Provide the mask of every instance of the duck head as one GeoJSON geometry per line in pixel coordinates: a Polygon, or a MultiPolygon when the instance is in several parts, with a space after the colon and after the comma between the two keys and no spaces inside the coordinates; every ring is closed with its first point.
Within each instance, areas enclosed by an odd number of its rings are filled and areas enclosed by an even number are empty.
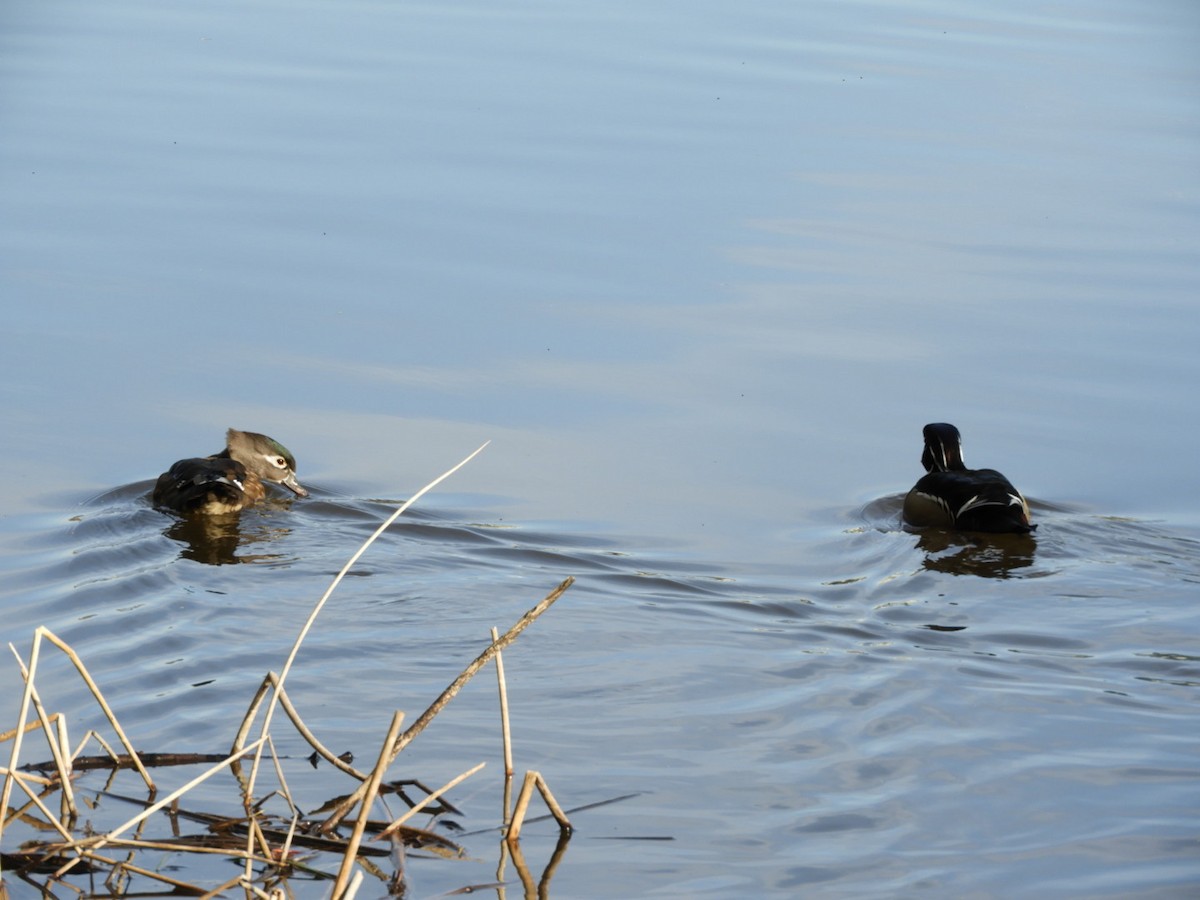
{"type": "Polygon", "coordinates": [[[248,472],[255,474],[263,481],[282,485],[299,497],[307,497],[308,491],[297,481],[295,458],[282,444],[263,434],[241,431],[230,428],[227,433],[227,446],[224,454],[245,466],[248,472]]]}
{"type": "Polygon", "coordinates": [[[947,423],[931,423],[924,426],[923,433],[925,444],[921,461],[927,472],[941,472],[966,470],[962,452],[960,433],[956,427],[947,423]]]}

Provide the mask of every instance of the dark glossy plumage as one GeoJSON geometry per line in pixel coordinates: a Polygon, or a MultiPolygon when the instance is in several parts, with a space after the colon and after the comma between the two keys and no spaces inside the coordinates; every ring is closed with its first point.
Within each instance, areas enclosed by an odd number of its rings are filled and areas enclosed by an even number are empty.
{"type": "Polygon", "coordinates": [[[153,493],[153,501],[156,506],[180,512],[213,515],[233,513],[256,503],[266,495],[263,481],[283,485],[299,497],[307,496],[307,492],[296,479],[294,458],[284,446],[262,434],[228,429],[226,449],[212,456],[179,460],[158,478],[153,493]]]}
{"type": "Polygon", "coordinates": [[[945,423],[931,423],[924,427],[925,446],[921,461],[927,472],[904,498],[903,521],[912,526],[937,526],[971,531],[1029,533],[1037,526],[1030,523],[1028,503],[1018,490],[1000,473],[993,469],[968,469],[963,460],[960,434],[955,426],[945,423]]]}

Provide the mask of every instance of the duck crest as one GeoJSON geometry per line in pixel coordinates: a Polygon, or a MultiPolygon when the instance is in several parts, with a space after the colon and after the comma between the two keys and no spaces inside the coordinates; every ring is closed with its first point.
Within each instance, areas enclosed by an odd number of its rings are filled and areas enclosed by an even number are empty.
{"type": "Polygon", "coordinates": [[[1028,502],[1004,475],[993,469],[967,469],[963,458],[960,433],[956,427],[947,423],[932,423],[925,426],[923,433],[925,444],[921,460],[927,472],[906,495],[902,513],[905,523],[914,526],[937,526],[972,531],[1000,533],[1029,533],[1037,527],[1030,523],[1028,502]]]}
{"type": "Polygon", "coordinates": [[[219,515],[237,512],[262,500],[266,495],[265,482],[275,483],[287,488],[300,498],[309,493],[297,482],[295,458],[282,444],[265,435],[230,428],[227,433],[226,447],[218,453],[207,456],[179,460],[158,478],[152,495],[154,506],[187,514],[219,515]]]}

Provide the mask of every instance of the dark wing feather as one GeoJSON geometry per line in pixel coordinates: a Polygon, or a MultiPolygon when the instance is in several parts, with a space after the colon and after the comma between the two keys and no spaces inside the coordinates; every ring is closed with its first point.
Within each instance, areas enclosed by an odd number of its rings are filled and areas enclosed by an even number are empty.
{"type": "Polygon", "coordinates": [[[1035,527],[1030,524],[1027,503],[1018,491],[1001,473],[991,469],[930,472],[919,480],[905,501],[904,519],[914,525],[936,525],[951,526],[969,531],[992,532],[1030,532],[1035,527]],[[944,519],[937,514],[943,510],[944,519]]]}
{"type": "Polygon", "coordinates": [[[153,502],[157,506],[183,512],[202,510],[216,512],[232,511],[246,504],[245,486],[247,475],[245,467],[240,463],[229,458],[207,457],[180,460],[158,479],[153,494],[153,502]]]}

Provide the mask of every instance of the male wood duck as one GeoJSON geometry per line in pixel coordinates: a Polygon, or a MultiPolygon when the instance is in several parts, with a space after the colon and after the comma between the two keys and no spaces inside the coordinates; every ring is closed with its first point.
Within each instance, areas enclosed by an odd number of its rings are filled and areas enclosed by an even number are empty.
{"type": "Polygon", "coordinates": [[[914,526],[936,526],[961,529],[966,531],[1028,533],[1038,527],[1030,523],[1028,503],[1015,487],[998,471],[991,469],[967,469],[963,461],[960,433],[955,426],[945,423],[932,423],[923,427],[925,446],[921,460],[927,472],[904,498],[903,521],[914,526]]]}
{"type": "Polygon", "coordinates": [[[296,480],[295,459],[283,445],[265,435],[230,428],[227,433],[227,445],[221,452],[207,457],[180,460],[158,478],[153,493],[153,505],[179,512],[215,515],[237,512],[262,500],[266,493],[263,481],[285,486],[300,498],[309,494],[296,480]]]}

